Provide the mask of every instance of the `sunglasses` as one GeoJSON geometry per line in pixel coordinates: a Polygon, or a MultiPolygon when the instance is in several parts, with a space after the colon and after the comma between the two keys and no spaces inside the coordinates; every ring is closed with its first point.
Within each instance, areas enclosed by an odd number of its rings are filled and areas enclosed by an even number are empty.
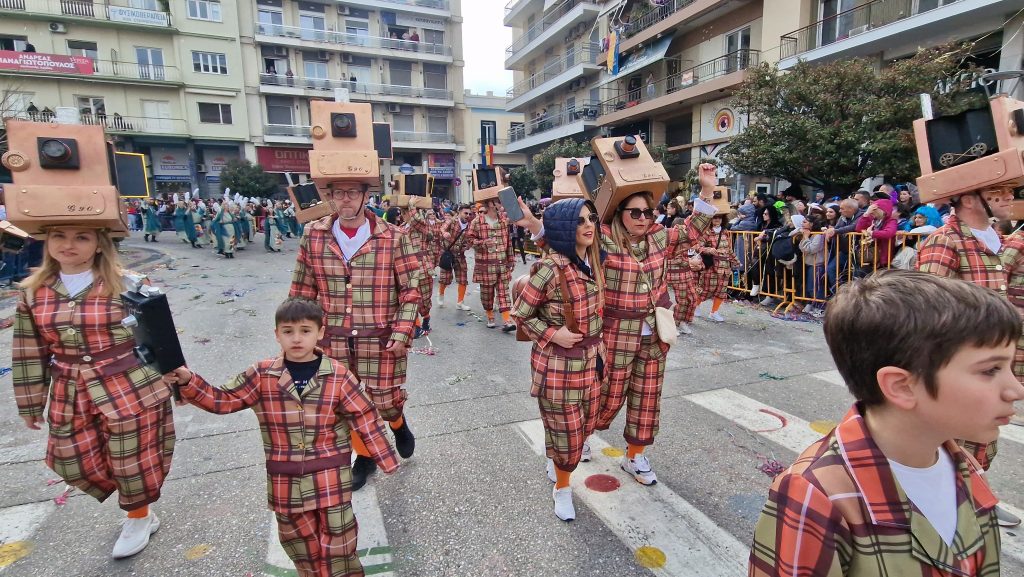
{"type": "Polygon", "coordinates": [[[588,221],[592,224],[596,225],[599,221],[599,217],[595,213],[591,213],[585,217],[581,216],[577,218],[577,226],[582,226],[588,221]]]}
{"type": "Polygon", "coordinates": [[[653,220],[654,216],[654,211],[651,209],[646,209],[633,208],[624,210],[633,220],[640,220],[642,217],[648,220],[653,220]]]}

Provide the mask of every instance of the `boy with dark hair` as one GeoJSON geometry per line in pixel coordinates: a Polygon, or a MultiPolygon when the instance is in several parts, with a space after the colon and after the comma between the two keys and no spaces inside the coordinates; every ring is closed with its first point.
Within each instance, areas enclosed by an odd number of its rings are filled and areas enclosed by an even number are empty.
{"type": "Polygon", "coordinates": [[[197,374],[183,367],[163,377],[166,383],[179,385],[183,399],[211,413],[226,414],[252,407],[260,423],[267,461],[268,499],[270,507],[276,514],[281,542],[301,577],[351,577],[364,575],[356,553],[357,523],[351,506],[352,488],[350,429],[354,431],[386,473],[398,468],[398,460],[386,438],[382,419],[358,381],[344,365],[324,355],[315,345],[324,336],[323,309],[313,300],[291,297],[277,307],[275,335],[282,348],[282,356],[258,362],[220,388],[213,387],[197,374]]]}
{"type": "Polygon", "coordinates": [[[899,575],[964,576],[999,575],[1000,538],[993,495],[974,456],[960,448],[953,439],[968,438],[984,442],[995,440],[1013,413],[1013,402],[1024,398],[1024,389],[1011,372],[1015,345],[1021,333],[1020,316],[999,294],[972,284],[919,272],[892,270],[844,286],[830,304],[825,319],[825,336],[834,360],[856,402],[836,429],[804,451],[791,468],[776,478],[755,530],[749,566],[750,577],[793,575],[812,577],[899,575]]]}

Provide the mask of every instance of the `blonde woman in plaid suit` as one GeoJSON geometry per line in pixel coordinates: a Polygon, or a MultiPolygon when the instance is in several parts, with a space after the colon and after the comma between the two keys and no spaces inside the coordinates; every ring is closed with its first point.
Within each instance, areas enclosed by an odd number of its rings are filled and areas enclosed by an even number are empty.
{"type": "MultiPolygon", "coordinates": [[[[366,208],[368,185],[358,182],[338,182],[333,185],[329,198],[336,213],[307,224],[301,240],[289,295],[318,301],[325,311],[326,329],[322,347],[328,356],[344,364],[362,382],[375,406],[394,433],[398,454],[404,458],[412,457],[416,440],[404,417],[407,348],[412,339],[421,294],[419,288],[423,272],[417,260],[417,253],[408,237],[366,208]]],[[[377,467],[360,438],[354,435],[351,440],[357,456],[352,469],[354,490],[359,490],[377,467]]]]}
{"type": "Polygon", "coordinates": [[[175,438],[169,387],[161,381],[160,375],[139,361],[133,353],[135,341],[131,330],[120,323],[128,315],[119,296],[125,286],[115,244],[106,230],[61,225],[47,231],[43,265],[20,284],[22,291],[16,311],[12,351],[14,391],[20,417],[30,429],[40,429],[46,408],[49,433],[45,463],[66,482],[102,502],[116,492],[119,506],[129,514],[111,554],[116,558],[130,557],[144,549],[161,522],[148,506],[160,498],[162,486],[171,464],[175,438]]]}
{"type": "Polygon", "coordinates": [[[533,267],[529,281],[516,302],[512,317],[534,343],[531,354],[532,396],[537,398],[544,428],[549,477],[555,484],[553,495],[555,513],[563,522],[575,519],[570,476],[582,458],[584,443],[595,427],[600,401],[605,348],[601,338],[602,287],[604,280],[600,261],[598,217],[593,203],[579,198],[559,200],[549,206],[544,213],[546,239],[550,252],[533,267]],[[566,303],[571,307],[571,315],[566,315],[566,303]]]}
{"type": "Polygon", "coordinates": [[[481,303],[487,317],[487,328],[496,327],[494,309],[496,303],[503,320],[503,331],[508,333],[516,329],[510,318],[511,303],[509,296],[509,286],[514,265],[514,253],[508,228],[508,221],[503,214],[498,211],[499,202],[495,199],[483,202],[483,209],[477,219],[472,222],[464,235],[468,237],[467,242],[475,249],[475,259],[473,275],[473,282],[480,284],[481,303]]]}

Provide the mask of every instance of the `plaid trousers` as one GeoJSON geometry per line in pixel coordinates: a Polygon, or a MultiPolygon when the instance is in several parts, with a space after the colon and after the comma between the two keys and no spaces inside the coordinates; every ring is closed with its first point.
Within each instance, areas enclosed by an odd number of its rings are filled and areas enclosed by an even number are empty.
{"type": "Polygon", "coordinates": [[[509,294],[509,286],[511,282],[511,272],[506,269],[498,275],[498,282],[491,284],[480,284],[481,303],[484,310],[489,312],[494,310],[495,300],[497,300],[498,311],[503,313],[511,311],[511,302],[509,294]]]}
{"type": "MultiPolygon", "coordinates": [[[[623,435],[628,443],[645,446],[653,444],[660,422],[660,404],[668,346],[658,340],[654,334],[642,337],[639,348],[631,360],[625,363],[613,362],[606,366],[608,377],[601,389],[601,407],[596,426],[596,430],[608,430],[623,405],[627,406],[626,423],[623,435]]],[[[614,332],[614,325],[604,328],[614,332]]],[[[620,350],[615,356],[626,354],[620,350]]]]}
{"type": "Polygon", "coordinates": [[[155,502],[160,498],[162,485],[170,469],[175,441],[175,432],[171,404],[169,400],[145,409],[133,417],[121,420],[109,420],[94,404],[81,383],[76,389],[75,409],[70,428],[58,434],[52,431],[49,437],[45,463],[68,484],[81,490],[102,502],[117,490],[120,508],[127,511],[155,502]]]}
{"type": "Polygon", "coordinates": [[[429,271],[424,268],[424,274],[420,277],[419,289],[421,296],[421,300],[418,307],[418,314],[422,317],[429,317],[432,306],[432,297],[434,281],[429,271]]]}
{"type": "Polygon", "coordinates": [[[583,445],[589,436],[594,431],[600,405],[601,389],[601,380],[597,375],[595,358],[590,361],[591,367],[585,372],[589,376],[587,388],[560,391],[557,400],[549,400],[542,394],[537,397],[542,421],[544,426],[546,454],[560,470],[571,472],[577,468],[582,455],[583,445]]]}
{"type": "Polygon", "coordinates": [[[448,271],[441,269],[439,280],[440,285],[447,286],[453,283],[453,279],[457,284],[465,286],[468,285],[468,264],[464,254],[456,254],[456,258],[453,261],[453,271],[448,271]]]}
{"type": "Polygon", "coordinates": [[[669,288],[673,291],[676,305],[673,312],[674,320],[677,325],[682,322],[692,323],[694,318],[696,309],[703,300],[699,288],[698,278],[699,272],[686,270],[676,275],[672,275],[667,279],[669,288]]]}
{"type": "Polygon", "coordinates": [[[363,577],[364,571],[356,553],[357,541],[357,522],[350,503],[346,502],[336,506],[291,514],[276,513],[280,543],[295,565],[299,577],[363,577]]]}
{"type": "Polygon", "coordinates": [[[353,372],[364,386],[367,393],[383,420],[394,421],[401,417],[408,394],[403,387],[407,363],[407,354],[399,358],[386,350],[388,338],[348,338],[348,349],[347,362],[342,361],[346,368],[353,372]]]}

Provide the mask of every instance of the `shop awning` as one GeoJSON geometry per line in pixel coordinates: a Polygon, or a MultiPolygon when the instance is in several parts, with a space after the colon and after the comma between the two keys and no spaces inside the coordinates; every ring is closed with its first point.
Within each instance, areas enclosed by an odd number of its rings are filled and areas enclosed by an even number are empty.
{"type": "Polygon", "coordinates": [[[619,73],[613,76],[609,75],[601,79],[599,85],[603,85],[615,80],[622,78],[646,66],[664,58],[673,39],[673,35],[668,35],[642,47],[633,52],[628,55],[620,56],[619,73]]]}

